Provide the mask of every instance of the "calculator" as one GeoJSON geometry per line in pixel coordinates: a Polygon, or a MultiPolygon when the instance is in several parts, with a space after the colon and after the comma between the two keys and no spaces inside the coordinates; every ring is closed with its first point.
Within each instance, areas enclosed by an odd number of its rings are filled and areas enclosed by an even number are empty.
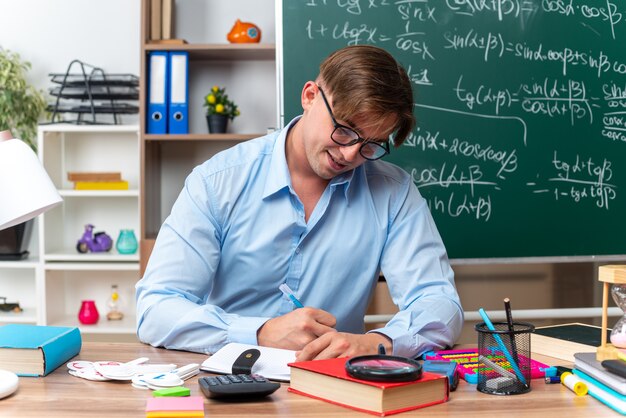
{"type": "Polygon", "coordinates": [[[269,395],[276,391],[281,385],[278,383],[268,381],[265,377],[254,374],[229,374],[225,375],[202,377],[198,379],[199,386],[204,395],[208,398],[226,398],[230,400],[243,399],[255,397],[261,397],[269,395]]]}

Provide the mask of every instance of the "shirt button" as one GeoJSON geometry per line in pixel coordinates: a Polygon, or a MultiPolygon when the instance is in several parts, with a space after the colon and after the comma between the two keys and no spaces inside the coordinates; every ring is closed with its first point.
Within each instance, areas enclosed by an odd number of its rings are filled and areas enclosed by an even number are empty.
{"type": "Polygon", "coordinates": [[[295,254],[300,254],[300,247],[297,247],[295,251],[297,253],[295,254]]]}

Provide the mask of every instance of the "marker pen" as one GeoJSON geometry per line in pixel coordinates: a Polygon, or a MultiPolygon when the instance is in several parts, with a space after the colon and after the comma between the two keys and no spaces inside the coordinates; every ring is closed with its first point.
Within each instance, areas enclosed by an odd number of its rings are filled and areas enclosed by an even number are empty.
{"type": "Polygon", "coordinates": [[[279,290],[286,296],[287,296],[296,307],[297,308],[303,308],[304,306],[296,297],[294,293],[285,282],[279,286],[279,290]]]}

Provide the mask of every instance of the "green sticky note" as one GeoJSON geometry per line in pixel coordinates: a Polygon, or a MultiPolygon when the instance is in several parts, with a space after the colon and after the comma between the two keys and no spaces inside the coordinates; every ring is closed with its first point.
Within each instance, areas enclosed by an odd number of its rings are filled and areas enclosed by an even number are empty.
{"type": "Polygon", "coordinates": [[[180,386],[176,386],[178,387],[173,387],[156,390],[152,393],[154,397],[177,397],[190,396],[190,389],[180,386]]]}

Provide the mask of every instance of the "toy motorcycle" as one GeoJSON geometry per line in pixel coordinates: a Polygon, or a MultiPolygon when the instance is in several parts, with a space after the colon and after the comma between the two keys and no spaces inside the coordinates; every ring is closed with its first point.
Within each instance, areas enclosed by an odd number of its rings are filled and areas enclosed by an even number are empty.
{"type": "Polygon", "coordinates": [[[82,237],[77,242],[76,248],[79,253],[87,253],[88,251],[95,252],[102,252],[109,251],[112,247],[113,242],[111,237],[103,231],[99,232],[93,233],[94,226],[90,224],[85,225],[85,230],[82,237]]]}

